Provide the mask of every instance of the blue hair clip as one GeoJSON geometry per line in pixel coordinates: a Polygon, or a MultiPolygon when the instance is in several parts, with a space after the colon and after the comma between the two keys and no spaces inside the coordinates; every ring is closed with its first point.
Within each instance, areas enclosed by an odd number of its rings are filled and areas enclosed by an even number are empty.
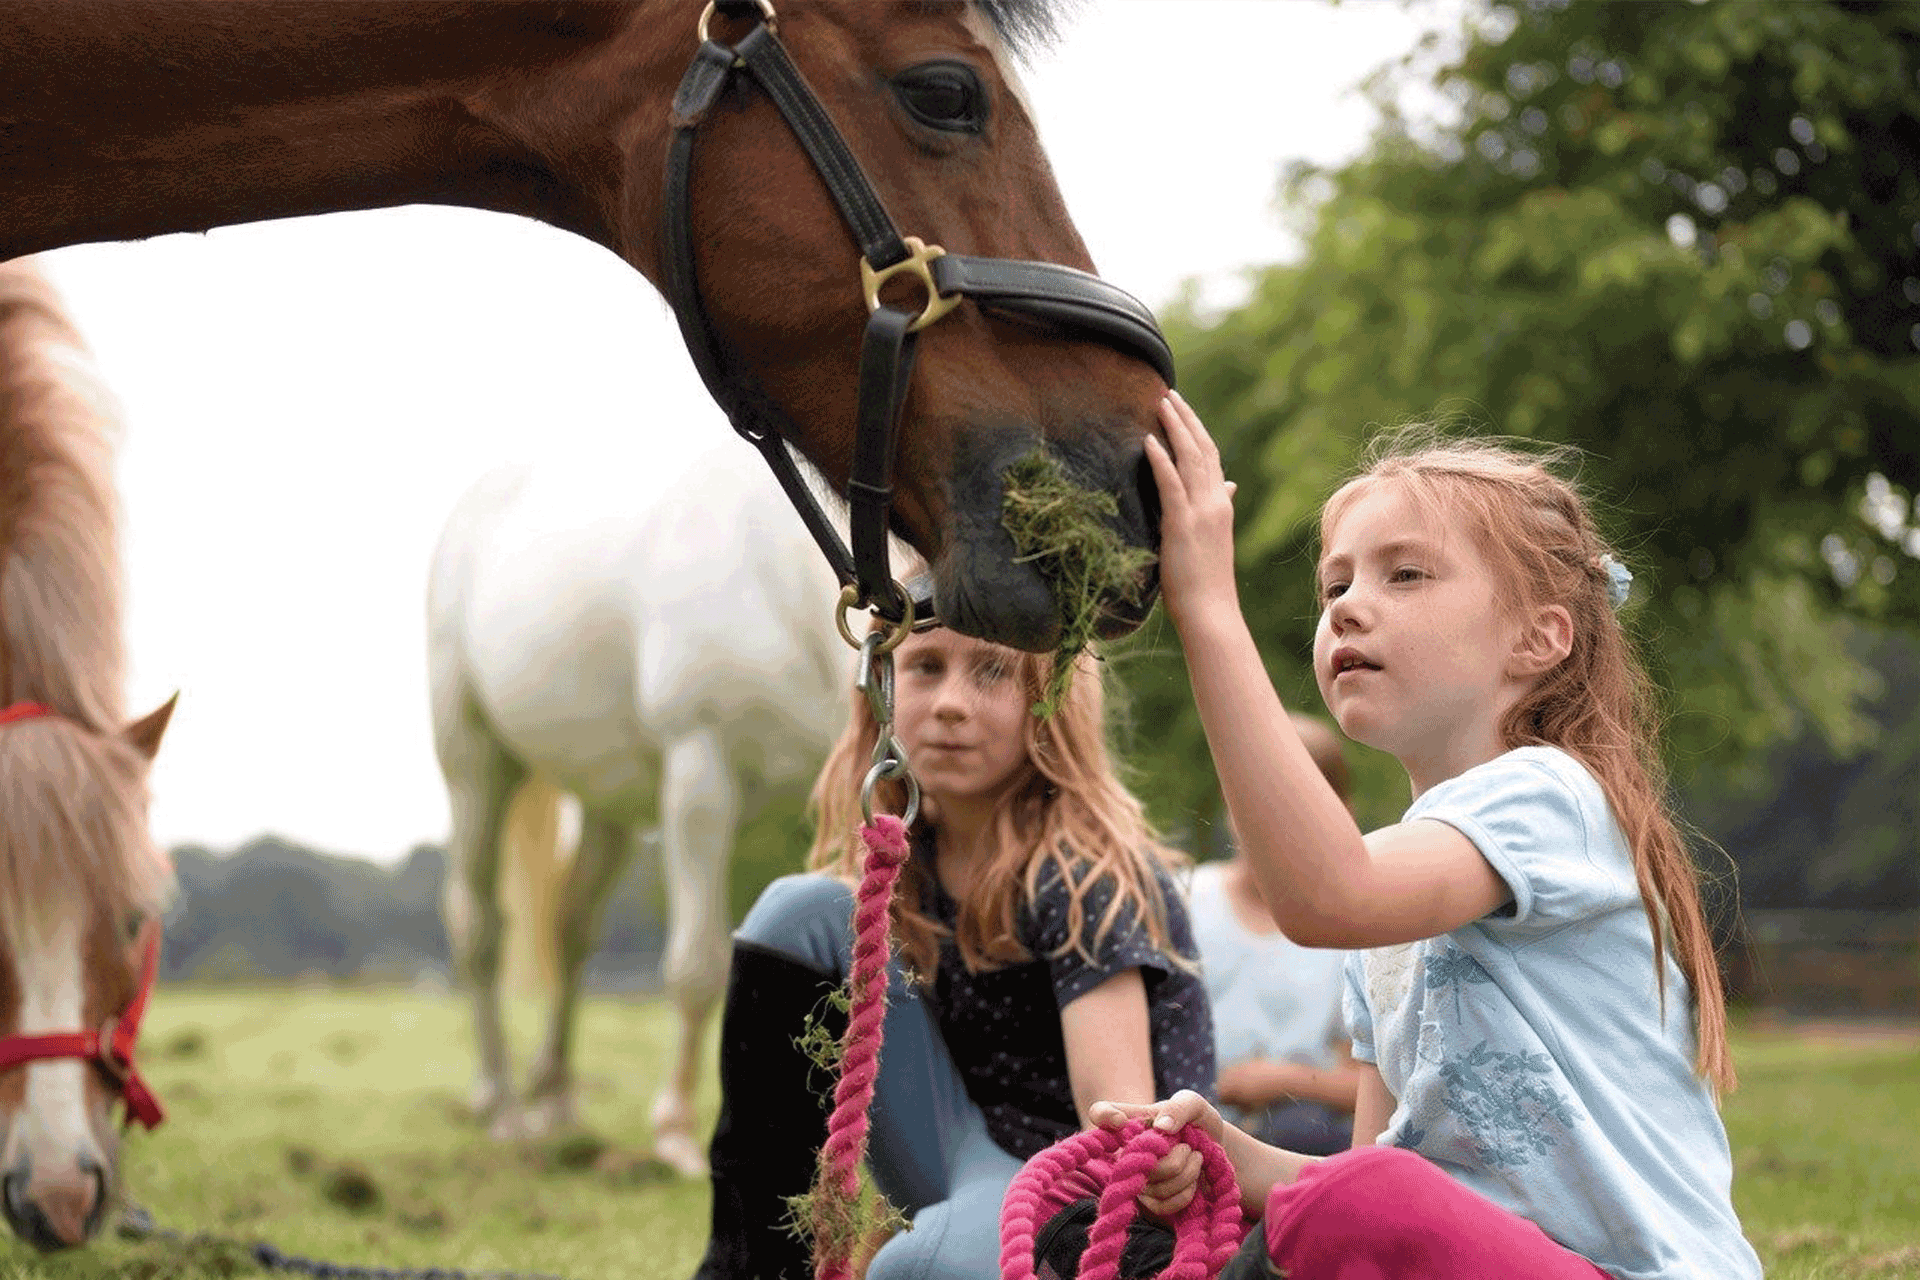
{"type": "Polygon", "coordinates": [[[1607,591],[1610,603],[1616,610],[1622,606],[1628,598],[1633,575],[1626,567],[1609,553],[1599,556],[1598,566],[1606,575],[1608,580],[1607,591]]]}

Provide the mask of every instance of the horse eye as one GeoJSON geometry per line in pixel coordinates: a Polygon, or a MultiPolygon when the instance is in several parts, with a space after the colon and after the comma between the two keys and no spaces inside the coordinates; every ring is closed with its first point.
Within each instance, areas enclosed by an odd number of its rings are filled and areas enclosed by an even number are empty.
{"type": "Polygon", "coordinates": [[[950,132],[980,133],[986,122],[986,98],[982,85],[973,69],[961,63],[935,62],[912,67],[895,76],[891,82],[896,96],[911,116],[928,127],[950,132]]]}
{"type": "Polygon", "coordinates": [[[134,911],[129,914],[123,923],[123,928],[128,941],[132,941],[137,939],[146,920],[145,913],[138,911],[134,911]]]}

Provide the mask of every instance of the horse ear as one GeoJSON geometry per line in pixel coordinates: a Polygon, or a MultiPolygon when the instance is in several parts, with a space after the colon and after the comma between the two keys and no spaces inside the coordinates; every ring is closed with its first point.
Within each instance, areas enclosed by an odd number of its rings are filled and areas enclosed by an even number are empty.
{"type": "Polygon", "coordinates": [[[150,762],[155,757],[162,737],[168,725],[179,695],[177,691],[173,696],[155,710],[124,728],[121,736],[150,762]]]}

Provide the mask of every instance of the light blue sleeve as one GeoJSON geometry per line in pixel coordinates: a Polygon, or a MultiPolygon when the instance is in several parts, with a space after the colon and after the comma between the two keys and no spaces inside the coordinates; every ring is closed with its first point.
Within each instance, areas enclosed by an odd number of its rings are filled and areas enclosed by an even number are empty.
{"type": "Polygon", "coordinates": [[[1600,786],[1582,765],[1560,750],[1523,747],[1474,768],[1431,789],[1408,810],[1406,818],[1442,821],[1465,835],[1506,883],[1513,896],[1512,906],[1482,921],[1481,926],[1518,944],[1639,899],[1630,853],[1600,786]]]}
{"type": "Polygon", "coordinates": [[[1349,953],[1345,961],[1342,1003],[1342,1012],[1352,1055],[1356,1060],[1372,1063],[1376,1062],[1372,1017],[1364,998],[1364,977],[1362,967],[1362,952],[1355,951],[1349,953]]]}

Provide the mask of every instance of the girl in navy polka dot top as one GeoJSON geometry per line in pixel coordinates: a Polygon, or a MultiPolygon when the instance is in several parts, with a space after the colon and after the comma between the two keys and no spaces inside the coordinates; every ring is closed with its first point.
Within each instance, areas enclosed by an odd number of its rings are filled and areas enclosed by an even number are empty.
{"type": "MultiPolygon", "coordinates": [[[[1106,747],[1101,664],[1084,657],[1052,716],[1035,715],[1053,660],[938,629],[909,637],[896,652],[896,727],[922,789],[922,807],[892,911],[896,951],[868,1159],[877,1186],[914,1226],[882,1246],[867,1276],[979,1277],[998,1273],[997,1214],[1007,1185],[1025,1158],[1083,1127],[1092,1102],[1117,1096],[1144,1103],[1182,1087],[1211,1092],[1214,1076],[1212,1026],[1184,901],[1171,875],[1185,860],[1153,838],[1138,802],[1117,777],[1106,747]]],[[[773,1239],[729,1250],[722,1237],[748,1235],[768,1196],[804,1191],[812,1167],[796,1160],[798,1186],[768,1187],[765,1141],[735,1164],[726,1137],[752,1123],[738,1111],[767,1101],[774,1074],[798,1074],[736,1015],[736,1005],[757,1001],[755,1027],[793,1019],[768,1007],[779,993],[811,1010],[848,967],[850,889],[859,872],[859,794],[878,731],[862,696],[854,698],[852,717],[815,785],[814,875],[786,877],[769,886],[735,937],[735,974],[723,1030],[723,1117],[714,1144],[714,1231],[702,1277],[803,1276],[804,1250],[777,1258],[773,1239]],[[814,986],[785,982],[781,966],[803,966],[814,986]],[[737,1040],[742,1074],[731,1080],[726,1057],[737,1040]],[[743,962],[758,985],[743,991],[743,962]]],[[[900,812],[905,798],[882,787],[874,808],[900,812]]],[[[810,1113],[800,1140],[818,1144],[825,1120],[810,1113]]],[[[791,1106],[773,1123],[796,1129],[791,1106]]]]}

